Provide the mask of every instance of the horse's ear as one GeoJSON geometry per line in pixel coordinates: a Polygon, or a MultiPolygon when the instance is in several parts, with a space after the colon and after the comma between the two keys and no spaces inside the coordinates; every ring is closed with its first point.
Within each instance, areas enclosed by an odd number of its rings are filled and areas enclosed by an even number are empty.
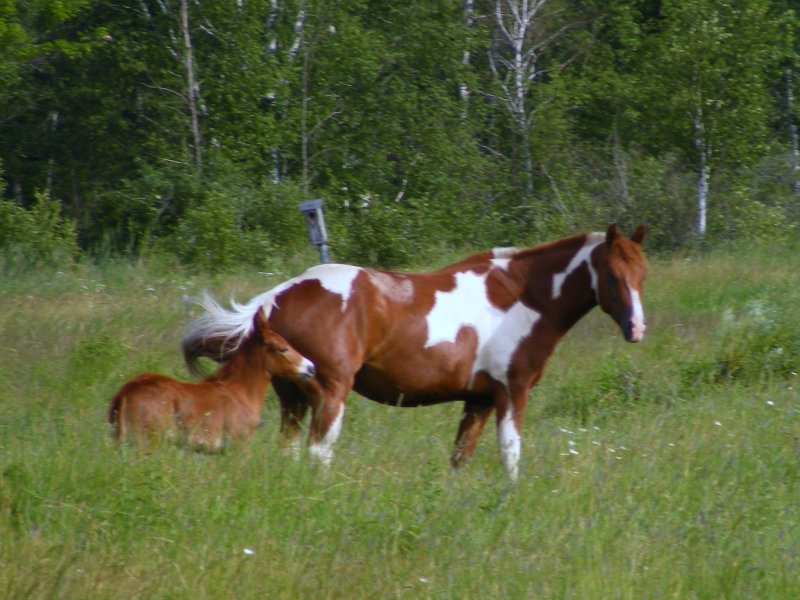
{"type": "Polygon", "coordinates": [[[645,226],[642,224],[640,224],[630,239],[634,242],[641,245],[642,242],[645,236],[646,230],[645,226]]]}
{"type": "Polygon", "coordinates": [[[606,234],[606,245],[610,247],[613,242],[619,235],[619,231],[616,223],[609,224],[606,234]]]}
{"type": "Polygon", "coordinates": [[[253,322],[254,326],[254,332],[258,333],[259,337],[263,340],[264,338],[264,332],[269,326],[264,313],[263,307],[259,307],[255,313],[253,322]]]}

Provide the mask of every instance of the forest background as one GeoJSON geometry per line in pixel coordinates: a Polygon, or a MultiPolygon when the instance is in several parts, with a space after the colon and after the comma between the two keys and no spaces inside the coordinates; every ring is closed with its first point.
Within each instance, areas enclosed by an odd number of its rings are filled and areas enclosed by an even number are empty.
{"type": "Polygon", "coordinates": [[[0,269],[5,273],[88,258],[157,257],[205,271],[240,265],[263,266],[268,257],[290,256],[308,246],[299,201],[324,198],[333,260],[397,268],[421,263],[420,257],[454,249],[524,244],[619,222],[627,229],[641,221],[649,225],[649,248],[666,250],[736,238],[796,236],[800,219],[800,164],[795,101],[800,41],[799,2],[787,0],[408,0],[400,3],[381,0],[0,0],[0,269]]]}

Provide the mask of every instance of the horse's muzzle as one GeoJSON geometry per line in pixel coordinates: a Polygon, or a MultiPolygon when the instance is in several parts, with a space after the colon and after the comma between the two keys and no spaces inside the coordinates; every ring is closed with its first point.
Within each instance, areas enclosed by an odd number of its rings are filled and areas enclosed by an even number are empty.
{"type": "Polygon", "coordinates": [[[638,321],[635,319],[629,319],[622,327],[623,333],[626,341],[633,343],[639,342],[643,339],[646,329],[646,324],[642,321],[638,321]]]}
{"type": "Polygon", "coordinates": [[[309,379],[313,378],[316,374],[316,369],[314,364],[309,360],[305,359],[298,371],[299,376],[304,379],[309,379]]]}

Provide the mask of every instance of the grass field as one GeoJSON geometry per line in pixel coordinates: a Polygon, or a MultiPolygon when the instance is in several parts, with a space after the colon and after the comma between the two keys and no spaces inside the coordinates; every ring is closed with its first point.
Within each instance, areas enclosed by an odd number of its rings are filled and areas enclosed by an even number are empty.
{"type": "Polygon", "coordinates": [[[249,448],[209,457],[166,446],[148,454],[114,449],[105,420],[108,399],[126,379],[145,369],[185,376],[178,347],[188,315],[182,297],[207,287],[219,298],[247,299],[294,272],[198,278],[130,264],[84,267],[70,273],[31,273],[0,284],[0,598],[92,599],[349,598],[553,598],[562,599],[800,598],[800,345],[798,248],[754,247],[714,251],[702,256],[653,258],[645,298],[649,329],[643,344],[627,345],[609,318],[596,310],[575,328],[557,350],[526,412],[520,481],[508,486],[498,456],[493,427],[487,427],[471,465],[459,473],[450,472],[448,461],[461,404],[406,410],[388,408],[352,395],[332,468],[327,473],[278,453],[277,406],[271,391],[265,407],[265,422],[249,448]]]}

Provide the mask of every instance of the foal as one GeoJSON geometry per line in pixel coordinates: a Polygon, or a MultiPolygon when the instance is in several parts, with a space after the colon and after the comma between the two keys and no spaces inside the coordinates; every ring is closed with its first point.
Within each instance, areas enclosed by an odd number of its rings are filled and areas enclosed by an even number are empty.
{"type": "Polygon", "coordinates": [[[181,382],[157,373],[143,373],[124,384],[111,401],[108,420],[114,428],[113,435],[117,441],[123,441],[131,434],[146,438],[180,436],[191,448],[211,452],[221,450],[228,440],[248,440],[260,421],[260,410],[272,376],[281,377],[305,386],[315,374],[314,364],[298,352],[281,336],[272,330],[261,309],[254,316],[252,333],[243,339],[237,348],[228,355],[227,360],[215,373],[196,383],[181,382]]]}

